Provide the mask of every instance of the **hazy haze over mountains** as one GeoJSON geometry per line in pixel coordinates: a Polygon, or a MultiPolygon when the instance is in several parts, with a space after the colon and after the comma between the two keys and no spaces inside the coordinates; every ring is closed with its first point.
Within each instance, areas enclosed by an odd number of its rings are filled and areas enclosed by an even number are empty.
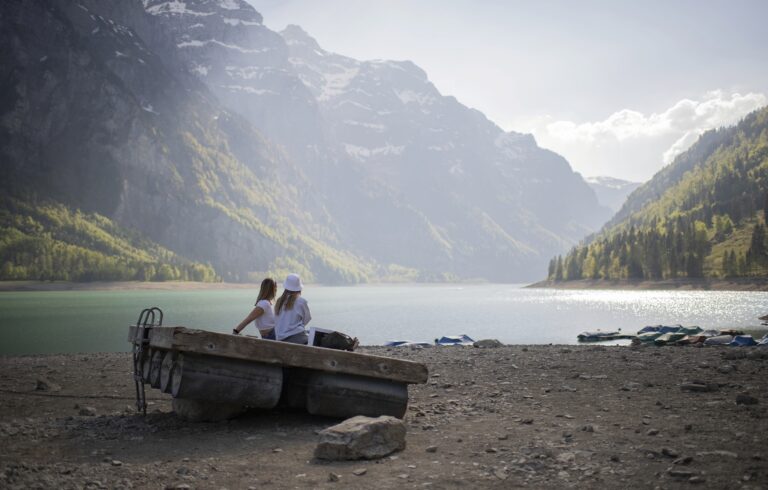
{"type": "Polygon", "coordinates": [[[595,192],[599,203],[609,208],[612,213],[616,213],[621,207],[632,192],[642,184],[635,182],[631,182],[611,177],[599,176],[594,177],[588,177],[586,181],[595,192]]]}
{"type": "Polygon", "coordinates": [[[570,1],[527,2],[454,0],[447,2],[438,0],[367,2],[352,0],[250,0],[265,17],[266,25],[278,31],[288,24],[299,24],[328,49],[359,59],[410,59],[424,69],[438,89],[479,110],[504,129],[534,134],[539,144],[564,156],[581,175],[606,175],[632,181],[646,181],[709,129],[734,124],[749,112],[768,103],[768,71],[763,48],[768,42],[764,20],[768,15],[768,3],[760,0],[741,0],[737,3],[688,1],[613,2],[584,0],[576,10],[570,1]]]}

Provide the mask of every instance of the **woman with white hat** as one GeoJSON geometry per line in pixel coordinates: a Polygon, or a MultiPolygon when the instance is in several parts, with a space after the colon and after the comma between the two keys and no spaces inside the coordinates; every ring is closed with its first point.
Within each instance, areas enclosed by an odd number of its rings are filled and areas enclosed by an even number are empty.
{"type": "Polygon", "coordinates": [[[301,292],[303,288],[299,275],[295,274],[289,274],[284,283],[284,290],[282,294],[275,304],[275,313],[276,317],[275,330],[277,340],[287,342],[306,345],[308,341],[308,337],[305,327],[311,319],[311,316],[307,301],[301,297],[301,292]]]}

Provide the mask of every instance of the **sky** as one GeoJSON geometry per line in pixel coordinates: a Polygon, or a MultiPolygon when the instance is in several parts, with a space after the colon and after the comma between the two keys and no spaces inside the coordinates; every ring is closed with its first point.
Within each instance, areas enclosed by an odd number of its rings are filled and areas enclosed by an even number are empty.
{"type": "Polygon", "coordinates": [[[750,111],[768,104],[768,1],[762,0],[525,1],[501,0],[249,0],[263,15],[266,26],[279,31],[288,24],[299,24],[327,50],[362,60],[377,59],[410,60],[424,69],[441,94],[455,96],[461,103],[479,110],[504,129],[534,134],[540,146],[562,153],[584,177],[603,175],[638,181],[646,180],[694,142],[704,130],[735,123],[750,111]]]}

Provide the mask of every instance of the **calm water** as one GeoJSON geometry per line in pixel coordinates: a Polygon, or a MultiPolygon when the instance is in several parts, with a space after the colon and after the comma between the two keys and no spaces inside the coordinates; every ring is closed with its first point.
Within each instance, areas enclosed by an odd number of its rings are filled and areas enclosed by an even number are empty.
{"type": "MultiPolygon", "coordinates": [[[[439,336],[465,333],[476,339],[496,338],[505,343],[524,344],[576,344],[576,335],[583,330],[622,328],[630,333],[647,324],[670,324],[699,325],[705,328],[754,327],[759,325],[758,316],[768,313],[768,292],[643,291],[579,291],[526,289],[512,285],[385,285],[354,287],[309,287],[305,292],[313,314],[312,326],[337,329],[358,337],[365,344],[380,344],[387,340],[402,339],[430,341],[439,336]]],[[[159,306],[165,311],[165,326],[181,325],[229,333],[251,309],[257,291],[237,289],[201,291],[102,291],[0,292],[0,354],[128,351],[127,326],[136,322],[139,313],[144,307],[159,306]]],[[[245,333],[255,334],[254,326],[248,326],[245,333]]]]}

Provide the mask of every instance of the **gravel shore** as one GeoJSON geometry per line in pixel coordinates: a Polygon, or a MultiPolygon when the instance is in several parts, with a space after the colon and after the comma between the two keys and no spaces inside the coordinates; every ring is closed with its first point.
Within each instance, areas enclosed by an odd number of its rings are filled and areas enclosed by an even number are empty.
{"type": "Polygon", "coordinates": [[[0,357],[0,488],[517,488],[768,488],[768,348],[611,347],[593,346],[513,346],[490,349],[451,347],[416,350],[366,346],[361,351],[427,363],[430,373],[429,383],[411,387],[406,450],[381,460],[335,463],[312,461],[317,432],[339,421],[297,413],[254,411],[228,422],[193,424],[177,419],[171,409],[170,396],[148,388],[148,416],[136,415],[129,354],[94,354],[0,357]]]}

